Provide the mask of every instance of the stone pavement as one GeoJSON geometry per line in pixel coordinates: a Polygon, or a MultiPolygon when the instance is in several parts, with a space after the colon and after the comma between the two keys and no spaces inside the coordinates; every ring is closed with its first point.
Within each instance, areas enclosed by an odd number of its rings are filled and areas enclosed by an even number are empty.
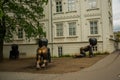
{"type": "Polygon", "coordinates": [[[88,68],[86,68],[80,71],[70,73],[58,74],[37,74],[31,73],[15,72],[0,72],[0,80],[120,80],[120,51],[118,51],[116,52],[111,54],[98,62],[94,65],[88,68]]]}

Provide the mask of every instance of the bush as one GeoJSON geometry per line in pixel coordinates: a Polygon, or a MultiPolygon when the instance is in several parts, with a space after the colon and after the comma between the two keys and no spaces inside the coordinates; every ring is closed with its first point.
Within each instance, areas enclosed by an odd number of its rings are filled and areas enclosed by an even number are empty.
{"type": "Polygon", "coordinates": [[[102,52],[97,52],[93,54],[95,55],[106,55],[110,54],[110,53],[106,51],[107,52],[100,53],[102,52]]]}
{"type": "Polygon", "coordinates": [[[107,55],[110,54],[110,53],[106,51],[107,52],[102,53],[105,54],[107,55]]]}
{"type": "Polygon", "coordinates": [[[62,55],[62,57],[71,57],[73,56],[68,54],[66,55],[62,55]]]}

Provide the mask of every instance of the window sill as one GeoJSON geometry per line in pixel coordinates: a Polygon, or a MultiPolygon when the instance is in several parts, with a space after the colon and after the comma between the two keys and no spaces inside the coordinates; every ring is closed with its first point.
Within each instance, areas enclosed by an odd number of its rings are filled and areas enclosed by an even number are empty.
{"type": "Polygon", "coordinates": [[[69,12],[65,12],[68,13],[76,13],[78,11],[67,11],[69,12]]]}
{"type": "Polygon", "coordinates": [[[87,11],[98,10],[100,9],[98,8],[90,8],[92,9],[87,9],[87,11]]]}
{"type": "Polygon", "coordinates": [[[88,35],[88,37],[100,37],[102,35],[96,34],[90,34],[92,35],[88,35]]]}
{"type": "Polygon", "coordinates": [[[79,36],[69,36],[66,38],[77,38],[79,36]]]}
{"type": "Polygon", "coordinates": [[[54,37],[54,39],[62,39],[66,37],[62,36],[58,36],[60,37],[56,36],[58,37],[54,37]]]}
{"type": "Polygon", "coordinates": [[[56,15],[59,14],[64,14],[64,12],[57,12],[52,14],[56,15]]]}
{"type": "Polygon", "coordinates": [[[25,39],[21,38],[19,39],[14,39],[14,41],[23,41],[25,39]]]}

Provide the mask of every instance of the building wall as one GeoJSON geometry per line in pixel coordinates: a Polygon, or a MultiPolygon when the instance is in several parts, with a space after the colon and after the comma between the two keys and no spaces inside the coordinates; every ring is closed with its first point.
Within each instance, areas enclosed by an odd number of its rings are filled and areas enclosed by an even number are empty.
{"type": "MultiPolygon", "coordinates": [[[[53,48],[54,46],[54,51],[52,52],[55,52],[51,55],[58,56],[59,56],[58,49],[58,47],[62,47],[62,55],[71,55],[80,54],[80,48],[82,47],[84,47],[90,44],[87,42],[71,42],[69,43],[58,43],[54,44],[53,48]]],[[[97,45],[97,47],[99,47],[97,51],[96,51],[93,53],[100,52],[102,50],[102,46],[103,46],[102,42],[99,42],[97,45]]]]}
{"type": "Polygon", "coordinates": [[[118,44],[118,49],[120,49],[120,41],[118,44]]]}
{"type": "MultiPolygon", "coordinates": [[[[36,51],[38,47],[38,45],[34,44],[21,44],[23,45],[19,44],[18,43],[19,49],[18,47],[19,53],[19,58],[35,58],[36,56],[36,51]]],[[[11,49],[11,45],[4,45],[3,49],[4,47],[3,54],[4,52],[3,56],[4,54],[4,58],[9,58],[10,53],[11,49]]]]}
{"type": "MultiPolygon", "coordinates": [[[[58,49],[58,47],[62,47],[63,53],[62,51],[62,55],[70,55],[79,54],[80,52],[80,48],[83,47],[87,46],[89,43],[87,42],[66,42],[64,43],[57,43],[53,45],[53,54],[51,51],[51,45],[48,45],[48,46],[50,49],[51,56],[59,56],[58,49]]],[[[19,49],[19,58],[35,58],[36,56],[36,51],[38,47],[38,45],[36,44],[18,44],[19,48],[18,51],[19,49]]],[[[11,48],[11,44],[7,45],[4,45],[4,51],[3,49],[4,57],[5,58],[9,58],[9,56],[11,48]]],[[[101,43],[103,42],[100,42],[97,44],[98,50],[94,52],[96,53],[97,52],[101,52],[103,44],[101,43]]]]}
{"type": "MultiPolygon", "coordinates": [[[[92,37],[97,38],[98,42],[97,47],[97,52],[106,52],[104,51],[110,52],[114,51],[114,41],[109,40],[112,39],[113,39],[113,25],[114,24],[110,23],[110,18],[112,22],[112,3],[107,2],[112,0],[97,0],[97,8],[93,9],[89,9],[88,2],[88,0],[75,0],[75,7],[76,5],[75,11],[68,11],[68,0],[62,0],[62,4],[63,10],[61,13],[56,13],[56,9],[55,2],[57,0],[49,0],[48,4],[49,5],[45,6],[45,15],[46,15],[44,19],[40,20],[40,22],[44,24],[44,26],[43,28],[46,32],[46,38],[48,39],[49,43],[48,47],[50,48],[52,57],[53,56],[59,56],[58,51],[58,47],[62,47],[62,51],[63,55],[72,55],[80,52],[80,47],[83,47],[89,45],[88,40],[92,37]],[[98,34],[90,34],[90,23],[88,23],[92,20],[97,20],[98,24],[98,34]],[[76,35],[74,36],[69,36],[69,32],[68,30],[69,26],[68,23],[71,22],[76,22],[76,35]],[[58,23],[63,23],[64,28],[63,35],[64,36],[60,37],[56,36],[56,24],[58,23]]],[[[27,57],[34,57],[36,52],[37,45],[34,39],[29,42],[24,39],[23,41],[17,41],[14,43],[19,44],[20,51],[22,54],[25,53],[27,57]]],[[[4,46],[4,53],[5,57],[8,57],[10,49],[10,44],[4,46]]],[[[22,55],[21,57],[25,57],[26,56],[22,55]]]]}

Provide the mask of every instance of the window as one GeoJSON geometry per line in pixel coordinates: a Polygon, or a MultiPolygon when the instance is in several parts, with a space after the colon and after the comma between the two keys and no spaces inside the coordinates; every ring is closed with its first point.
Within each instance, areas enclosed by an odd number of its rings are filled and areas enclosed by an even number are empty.
{"type": "Polygon", "coordinates": [[[92,50],[93,48],[93,51],[97,51],[97,46],[93,46],[92,50]]]}
{"type": "Polygon", "coordinates": [[[97,8],[97,0],[88,0],[89,9],[93,9],[97,8]]]}
{"type": "Polygon", "coordinates": [[[62,12],[62,1],[60,0],[56,0],[56,12],[62,12]]]}
{"type": "Polygon", "coordinates": [[[68,11],[75,11],[75,0],[68,0],[68,11]]]}
{"type": "Polygon", "coordinates": [[[63,24],[61,23],[57,24],[56,25],[56,35],[59,36],[63,36],[63,24]]]}
{"type": "Polygon", "coordinates": [[[61,57],[62,55],[62,47],[60,45],[58,48],[58,56],[61,57]]]}
{"type": "Polygon", "coordinates": [[[18,38],[23,38],[23,29],[22,28],[18,28],[18,38]]]}
{"type": "Polygon", "coordinates": [[[98,34],[98,28],[97,23],[99,22],[95,21],[90,21],[90,33],[93,34],[98,34]]]}
{"type": "Polygon", "coordinates": [[[40,23],[41,28],[40,26],[41,29],[42,27],[43,32],[46,32],[46,27],[45,23],[40,23]]]}
{"type": "Polygon", "coordinates": [[[76,35],[76,23],[74,22],[70,23],[69,24],[69,34],[70,36],[75,35],[76,35]]]}

